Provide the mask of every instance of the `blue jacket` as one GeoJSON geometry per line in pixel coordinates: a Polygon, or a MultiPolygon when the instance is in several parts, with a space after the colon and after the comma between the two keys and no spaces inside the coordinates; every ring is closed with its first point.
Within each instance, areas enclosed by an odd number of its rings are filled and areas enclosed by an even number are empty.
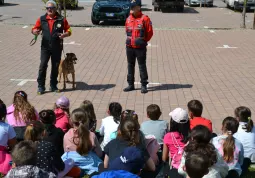
{"type": "Polygon", "coordinates": [[[115,171],[110,171],[104,172],[99,175],[92,176],[92,178],[140,178],[140,177],[136,175],[126,171],[122,170],[117,170],[115,171]]]}
{"type": "Polygon", "coordinates": [[[62,160],[64,161],[70,158],[74,160],[75,164],[75,166],[77,166],[85,172],[85,174],[91,175],[93,172],[98,172],[98,167],[101,162],[102,164],[102,161],[96,154],[91,151],[88,154],[88,155],[83,156],[78,153],[75,151],[71,151],[69,152],[65,152],[62,156],[62,160]]]}

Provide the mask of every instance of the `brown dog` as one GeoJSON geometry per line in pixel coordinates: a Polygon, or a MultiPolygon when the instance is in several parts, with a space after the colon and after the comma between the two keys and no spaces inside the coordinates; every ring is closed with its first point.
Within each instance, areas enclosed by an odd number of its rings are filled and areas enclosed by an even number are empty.
{"type": "Polygon", "coordinates": [[[77,57],[76,56],[74,53],[66,53],[66,55],[65,59],[60,61],[59,70],[59,83],[61,80],[61,76],[63,72],[64,85],[63,83],[63,90],[66,89],[66,82],[68,82],[69,81],[67,77],[68,74],[72,74],[72,81],[73,89],[75,89],[75,73],[74,64],[76,64],[77,57]]]}

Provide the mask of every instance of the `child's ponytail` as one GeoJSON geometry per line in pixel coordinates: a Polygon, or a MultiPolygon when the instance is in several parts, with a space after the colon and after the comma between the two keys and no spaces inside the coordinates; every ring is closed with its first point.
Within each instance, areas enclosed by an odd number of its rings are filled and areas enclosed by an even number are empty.
{"type": "Polygon", "coordinates": [[[231,130],[228,136],[224,142],[223,145],[223,153],[224,157],[223,157],[226,162],[228,163],[233,161],[234,159],[235,142],[234,137],[232,135],[231,130]]]}
{"type": "Polygon", "coordinates": [[[73,141],[77,146],[77,147],[76,151],[81,155],[86,155],[92,148],[92,144],[90,138],[90,132],[88,128],[89,124],[89,120],[87,116],[82,109],[78,108],[79,109],[76,109],[72,112],[71,117],[73,124],[78,128],[77,131],[78,136],[77,137],[73,139],[73,141]],[[75,142],[75,141],[78,137],[78,143],[75,142]]]}
{"type": "Polygon", "coordinates": [[[253,126],[254,126],[253,122],[251,118],[251,111],[248,107],[242,106],[241,106],[235,109],[235,114],[236,118],[240,121],[238,122],[245,122],[246,124],[245,123],[245,128],[243,128],[247,131],[245,132],[252,132],[253,126]]]}
{"type": "Polygon", "coordinates": [[[226,117],[223,121],[222,125],[223,127],[223,132],[228,134],[228,136],[225,140],[223,144],[223,156],[224,160],[228,163],[232,162],[234,159],[235,144],[235,140],[233,136],[233,134],[237,132],[239,124],[237,120],[235,118],[231,117],[226,117]]]}

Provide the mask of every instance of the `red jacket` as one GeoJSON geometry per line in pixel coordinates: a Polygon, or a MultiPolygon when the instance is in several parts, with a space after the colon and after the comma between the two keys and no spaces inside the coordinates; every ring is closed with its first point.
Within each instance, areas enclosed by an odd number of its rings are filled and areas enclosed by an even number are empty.
{"type": "Polygon", "coordinates": [[[201,117],[196,117],[190,120],[190,129],[192,130],[195,126],[200,125],[206,126],[211,132],[213,131],[212,126],[212,122],[209,120],[205,118],[201,117]]]}
{"type": "Polygon", "coordinates": [[[60,108],[58,108],[54,110],[56,117],[56,121],[55,126],[58,128],[62,129],[64,133],[65,132],[66,133],[71,127],[69,122],[69,118],[67,114],[60,108]]]}
{"type": "Polygon", "coordinates": [[[151,39],[153,35],[153,31],[152,24],[149,17],[148,16],[143,14],[140,11],[140,14],[136,17],[133,16],[133,14],[129,14],[131,15],[127,18],[125,25],[126,31],[127,36],[126,45],[133,48],[142,48],[147,46],[147,42],[151,39]]]}

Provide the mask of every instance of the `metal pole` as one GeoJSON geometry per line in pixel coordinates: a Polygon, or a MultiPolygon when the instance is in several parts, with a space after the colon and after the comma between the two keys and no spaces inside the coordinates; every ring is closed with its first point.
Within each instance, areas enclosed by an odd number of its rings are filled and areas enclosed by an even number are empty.
{"type": "Polygon", "coordinates": [[[202,7],[202,0],[200,0],[200,7],[202,7]]]}

